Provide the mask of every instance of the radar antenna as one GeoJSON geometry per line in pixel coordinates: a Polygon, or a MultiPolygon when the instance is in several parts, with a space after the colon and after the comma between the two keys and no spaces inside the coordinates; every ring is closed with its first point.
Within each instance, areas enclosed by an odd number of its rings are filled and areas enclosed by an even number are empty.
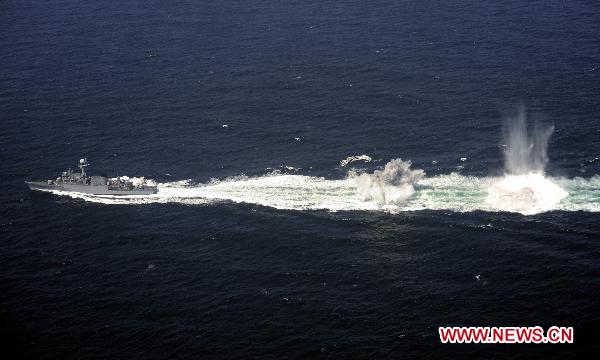
{"type": "Polygon", "coordinates": [[[87,158],[84,158],[80,159],[78,167],[79,167],[81,171],[81,175],[84,179],[86,177],[86,173],[85,168],[90,165],[89,164],[87,161],[87,158]]]}

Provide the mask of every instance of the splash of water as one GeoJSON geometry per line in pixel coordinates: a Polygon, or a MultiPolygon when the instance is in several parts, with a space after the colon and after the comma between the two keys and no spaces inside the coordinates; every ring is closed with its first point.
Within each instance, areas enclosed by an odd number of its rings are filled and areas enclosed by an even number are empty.
{"type": "Polygon", "coordinates": [[[506,146],[504,151],[505,169],[504,177],[489,187],[487,201],[492,207],[498,210],[517,212],[528,215],[555,209],[562,199],[570,194],[545,176],[545,168],[548,162],[547,152],[548,144],[554,128],[553,126],[543,128],[537,124],[533,127],[533,132],[530,136],[527,127],[527,121],[525,109],[521,108],[516,116],[507,120],[504,125],[504,139],[506,146]]]}
{"type": "Polygon", "coordinates": [[[359,155],[357,156],[350,156],[345,159],[340,161],[340,166],[344,167],[345,166],[357,161],[361,161],[370,162],[373,160],[370,156],[366,155],[359,155]]]}
{"type": "Polygon", "coordinates": [[[507,119],[504,124],[504,138],[506,146],[504,153],[505,165],[505,172],[508,174],[518,175],[534,173],[539,173],[543,174],[548,161],[547,153],[548,143],[554,130],[554,126],[550,126],[543,128],[538,124],[534,125],[533,133],[530,135],[527,128],[527,120],[526,113],[524,108],[520,108],[518,114],[514,117],[507,119]]]}
{"type": "Polygon", "coordinates": [[[404,161],[399,158],[392,160],[386,164],[383,170],[377,170],[372,174],[364,173],[354,178],[359,192],[365,200],[373,200],[380,205],[393,204],[399,204],[405,201],[415,193],[414,185],[425,176],[424,171],[419,169],[415,170],[411,170],[411,160],[404,161]]]}
{"type": "Polygon", "coordinates": [[[530,215],[555,209],[560,201],[569,195],[566,191],[549,179],[538,173],[531,173],[524,175],[507,175],[491,186],[488,190],[488,196],[487,200],[497,210],[512,212],[518,212],[526,215],[530,215]]]}

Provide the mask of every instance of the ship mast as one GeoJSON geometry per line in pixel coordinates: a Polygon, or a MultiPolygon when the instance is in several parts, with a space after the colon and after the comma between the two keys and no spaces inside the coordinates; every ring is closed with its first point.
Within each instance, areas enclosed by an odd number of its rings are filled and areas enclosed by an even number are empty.
{"type": "Polygon", "coordinates": [[[80,168],[81,172],[82,179],[83,178],[87,177],[86,176],[85,168],[90,165],[89,164],[87,161],[87,158],[82,158],[84,159],[80,159],[78,167],[80,168]]]}

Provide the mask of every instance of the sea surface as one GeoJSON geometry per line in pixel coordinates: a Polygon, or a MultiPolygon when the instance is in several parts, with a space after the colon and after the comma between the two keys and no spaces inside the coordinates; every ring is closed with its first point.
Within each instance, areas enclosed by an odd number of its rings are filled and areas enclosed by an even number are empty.
{"type": "Polygon", "coordinates": [[[16,359],[307,359],[572,358],[600,352],[600,8],[596,1],[312,1],[143,1],[3,0],[0,5],[0,340],[3,352],[14,352],[16,359]],[[54,178],[85,156],[91,162],[90,173],[155,179],[159,193],[144,197],[120,198],[30,192],[24,180],[54,178]],[[440,344],[438,326],[574,326],[574,344],[534,345],[440,344]],[[506,176],[506,123],[516,119],[526,122],[525,148],[544,129],[555,128],[548,142],[536,147],[543,159],[538,174],[515,179],[506,176]]]}

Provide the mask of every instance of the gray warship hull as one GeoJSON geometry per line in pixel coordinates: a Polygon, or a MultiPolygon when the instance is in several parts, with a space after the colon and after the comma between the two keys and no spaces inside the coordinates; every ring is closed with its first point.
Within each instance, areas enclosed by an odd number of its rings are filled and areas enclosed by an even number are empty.
{"type": "Polygon", "coordinates": [[[78,166],[81,172],[75,172],[71,169],[62,172],[62,175],[53,180],[44,180],[26,181],[26,183],[31,190],[48,192],[57,191],[63,192],[96,195],[128,196],[135,195],[149,195],[157,192],[157,188],[154,181],[146,181],[145,178],[135,178],[135,182],[126,176],[111,178],[110,179],[105,176],[88,176],[85,169],[90,165],[87,161],[87,158],[80,159],[78,166]]]}
{"type": "Polygon", "coordinates": [[[94,195],[108,195],[119,196],[142,195],[149,195],[157,192],[157,188],[154,186],[150,186],[143,188],[124,190],[113,190],[109,189],[108,185],[94,185],[72,184],[65,183],[59,184],[48,184],[48,181],[26,181],[26,183],[31,190],[48,192],[57,191],[79,193],[94,195]]]}

